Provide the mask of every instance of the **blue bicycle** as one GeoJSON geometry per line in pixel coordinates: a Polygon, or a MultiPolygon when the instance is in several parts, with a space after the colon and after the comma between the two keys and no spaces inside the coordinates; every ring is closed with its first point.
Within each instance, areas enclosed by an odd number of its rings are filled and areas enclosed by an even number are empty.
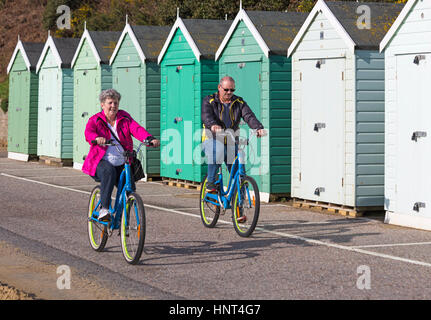
{"type": "MultiPolygon", "coordinates": [[[[114,230],[120,230],[122,252],[126,261],[131,264],[136,264],[139,262],[144,246],[146,230],[146,222],[144,206],[141,198],[132,187],[132,175],[130,161],[134,152],[124,151],[125,165],[119,180],[114,208],[109,208],[112,218],[110,222],[99,221],[98,218],[101,206],[100,193],[100,185],[96,186],[91,193],[88,206],[88,232],[90,244],[93,249],[98,252],[103,251],[109,237],[113,234],[114,230]]],[[[120,150],[114,140],[109,140],[105,145],[116,146],[121,154],[120,150]]],[[[140,148],[144,145],[149,145],[149,142],[145,140],[139,146],[136,153],[139,153],[140,148]]]]}
{"type": "MultiPolygon", "coordinates": [[[[218,178],[215,184],[218,186],[217,193],[206,193],[207,175],[201,184],[200,203],[200,212],[202,221],[205,227],[214,228],[219,218],[220,214],[225,214],[226,210],[231,209],[233,225],[236,232],[242,237],[247,237],[251,235],[255,229],[258,221],[260,208],[260,201],[259,190],[256,181],[251,177],[246,174],[245,166],[243,163],[243,157],[241,153],[241,146],[246,146],[250,144],[250,139],[239,139],[238,147],[238,151],[230,172],[228,185],[225,191],[223,184],[223,174],[220,166],[218,178]]],[[[227,133],[218,134],[219,137],[227,136],[227,133]]]]}

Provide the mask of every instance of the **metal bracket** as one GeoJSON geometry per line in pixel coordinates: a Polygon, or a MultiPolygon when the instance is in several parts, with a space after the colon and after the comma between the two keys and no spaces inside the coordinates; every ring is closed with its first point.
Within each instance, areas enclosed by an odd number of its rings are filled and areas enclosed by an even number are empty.
{"type": "Polygon", "coordinates": [[[176,175],[179,175],[182,171],[182,169],[177,169],[176,171],[176,175]]]}
{"type": "Polygon", "coordinates": [[[426,207],[425,203],[421,202],[416,202],[413,207],[413,210],[417,212],[419,212],[420,207],[421,208],[425,208],[426,207]]]}
{"type": "Polygon", "coordinates": [[[426,58],[426,56],[424,55],[418,55],[416,56],[415,57],[413,63],[417,65],[419,65],[419,64],[421,60],[425,60],[426,58]]]}
{"type": "Polygon", "coordinates": [[[325,192],[325,188],[323,187],[319,187],[315,189],[314,194],[315,195],[320,196],[321,191],[322,192],[325,192]]]}
{"type": "Polygon", "coordinates": [[[179,122],[183,121],[183,118],[181,117],[175,117],[174,119],[174,123],[177,124],[179,122]]]}
{"type": "Polygon", "coordinates": [[[176,72],[180,72],[178,71],[182,70],[182,66],[177,66],[176,68],[176,72]]]}
{"type": "Polygon", "coordinates": [[[325,64],[325,59],[319,59],[318,61],[317,59],[316,68],[319,68],[320,69],[322,64],[325,64]]]}
{"type": "Polygon", "coordinates": [[[84,117],[88,116],[88,112],[83,112],[81,116],[81,117],[85,118],[84,117]]]}
{"type": "Polygon", "coordinates": [[[314,127],[314,131],[318,132],[320,128],[321,129],[326,128],[326,124],[324,123],[315,123],[314,127]]]}
{"type": "Polygon", "coordinates": [[[427,135],[427,133],[423,131],[415,131],[413,134],[411,139],[416,142],[417,142],[417,139],[422,137],[426,137],[427,135]]]}

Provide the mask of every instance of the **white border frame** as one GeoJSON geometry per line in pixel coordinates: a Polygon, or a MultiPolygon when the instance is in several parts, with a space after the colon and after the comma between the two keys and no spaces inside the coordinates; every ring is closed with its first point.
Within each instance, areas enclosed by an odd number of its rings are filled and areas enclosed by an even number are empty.
{"type": "Polygon", "coordinates": [[[146,58],[141,46],[140,45],[135,35],[131,26],[127,23],[118,41],[115,49],[110,59],[110,60],[109,64],[112,65],[116,57],[124,39],[127,34],[129,35],[135,47],[142,62],[143,63],[145,63],[146,58]]]}
{"type": "Polygon", "coordinates": [[[266,43],[247,14],[245,10],[241,8],[234,20],[223,40],[216,53],[215,58],[215,62],[220,57],[225,48],[233,33],[240,21],[244,21],[247,27],[250,31],[265,55],[268,59],[270,50],[266,43]]]}
{"type": "Polygon", "coordinates": [[[36,73],[38,73],[42,65],[44,59],[47,53],[49,48],[52,50],[55,59],[59,68],[61,68],[62,61],[58,51],[56,47],[52,37],[49,35],[42,52],[38,61],[36,69],[36,73]]]}
{"type": "Polygon", "coordinates": [[[288,49],[287,57],[290,57],[296,49],[303,37],[307,31],[313,20],[318,13],[323,13],[330,22],[334,28],[345,42],[349,50],[354,53],[355,48],[356,44],[326,4],[324,0],[318,0],[318,1],[312,10],[288,49]]]}
{"type": "Polygon", "coordinates": [[[18,40],[18,41],[12,56],[7,68],[7,74],[9,74],[15,61],[17,55],[19,51],[21,51],[23,58],[27,67],[28,71],[30,71],[31,65],[26,52],[24,48],[23,44],[21,40],[18,40]]]}
{"type": "Polygon", "coordinates": [[[409,0],[400,13],[398,17],[393,24],[383,39],[380,44],[380,52],[381,52],[385,49],[396,33],[402,24],[409,14],[412,8],[417,2],[417,0],[409,0]]]}
{"type": "Polygon", "coordinates": [[[74,55],[73,60],[72,58],[71,68],[73,68],[75,64],[79,54],[81,48],[85,40],[87,39],[90,46],[90,48],[91,48],[96,60],[97,60],[100,66],[101,60],[100,56],[89,33],[87,29],[86,28],[82,36],[81,37],[79,44],[74,55]]]}
{"type": "Polygon", "coordinates": [[[172,40],[177,29],[180,28],[181,31],[184,35],[195,56],[199,63],[201,54],[197,46],[186,27],[185,26],[181,18],[179,17],[178,17],[170,32],[166,41],[158,57],[158,64],[160,64],[172,40]]]}

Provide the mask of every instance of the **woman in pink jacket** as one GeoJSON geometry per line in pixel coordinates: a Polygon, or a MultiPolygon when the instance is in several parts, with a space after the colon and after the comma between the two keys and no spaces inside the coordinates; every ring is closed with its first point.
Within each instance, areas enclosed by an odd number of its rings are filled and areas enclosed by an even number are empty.
{"type": "MultiPolygon", "coordinates": [[[[161,142],[153,137],[126,112],[118,109],[121,96],[115,89],[109,89],[102,92],[99,97],[102,109],[102,111],[92,116],[87,123],[85,131],[85,139],[90,145],[90,149],[82,167],[82,171],[100,182],[102,208],[99,215],[99,220],[104,221],[110,221],[109,207],[111,202],[111,196],[114,186],[117,185],[120,175],[124,167],[124,157],[115,146],[103,146],[108,140],[113,139],[118,145],[118,141],[129,151],[133,151],[133,143],[132,136],[141,141],[148,140],[153,147],[159,147],[161,142]],[[91,141],[95,141],[98,143],[93,145],[91,141]]],[[[121,152],[123,147],[119,147],[121,152]]]]}

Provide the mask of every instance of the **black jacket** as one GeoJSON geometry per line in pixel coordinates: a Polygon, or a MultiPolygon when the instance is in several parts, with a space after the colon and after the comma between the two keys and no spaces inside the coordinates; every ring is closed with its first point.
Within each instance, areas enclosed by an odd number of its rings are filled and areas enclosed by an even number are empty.
{"type": "MultiPolygon", "coordinates": [[[[230,114],[232,124],[231,128],[235,131],[238,129],[242,117],[250,128],[255,130],[264,128],[260,121],[256,117],[252,110],[242,98],[234,95],[232,99],[230,114]]],[[[201,112],[201,118],[205,128],[210,129],[214,125],[218,125],[225,129],[225,125],[222,118],[224,105],[220,101],[218,92],[204,98],[203,100],[201,112]]]]}

